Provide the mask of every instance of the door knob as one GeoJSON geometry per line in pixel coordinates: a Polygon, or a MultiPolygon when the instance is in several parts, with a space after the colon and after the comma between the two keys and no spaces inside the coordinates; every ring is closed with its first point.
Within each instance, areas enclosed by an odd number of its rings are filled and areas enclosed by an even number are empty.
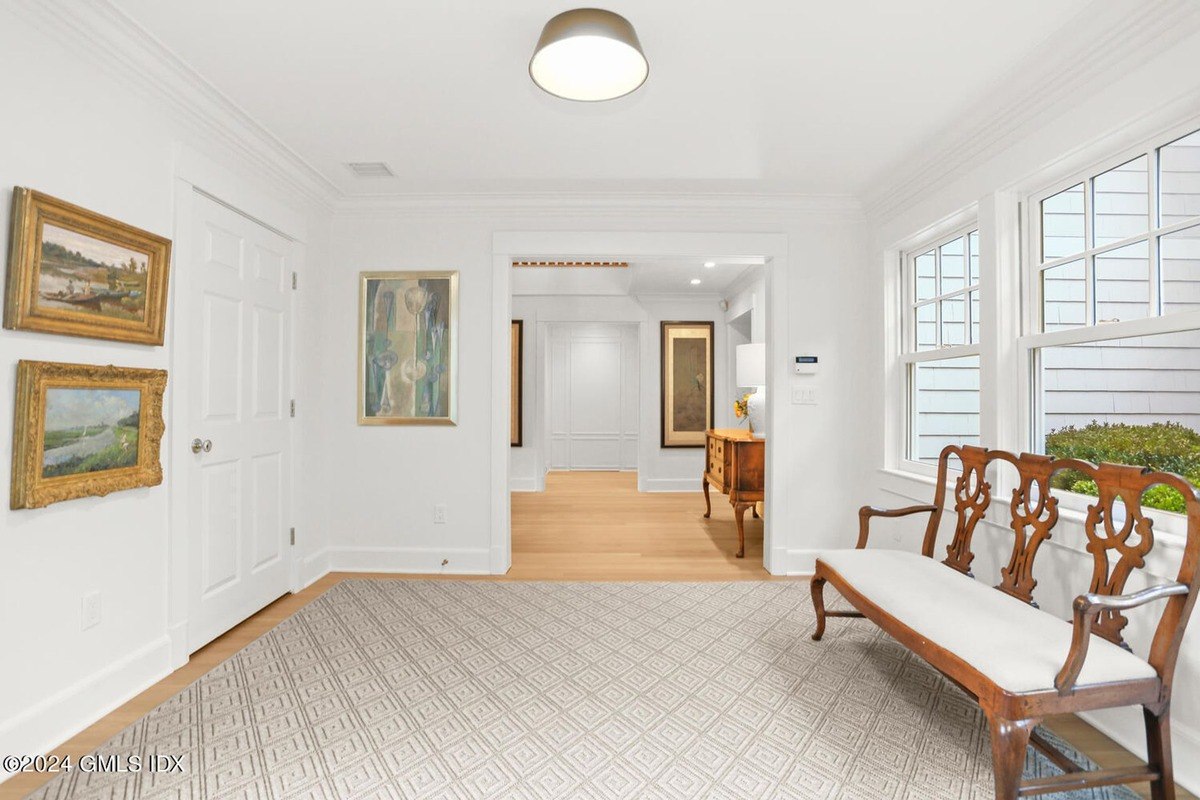
{"type": "Polygon", "coordinates": [[[211,440],[195,438],[191,443],[191,450],[194,454],[198,454],[202,452],[206,453],[212,451],[212,444],[211,440]]]}

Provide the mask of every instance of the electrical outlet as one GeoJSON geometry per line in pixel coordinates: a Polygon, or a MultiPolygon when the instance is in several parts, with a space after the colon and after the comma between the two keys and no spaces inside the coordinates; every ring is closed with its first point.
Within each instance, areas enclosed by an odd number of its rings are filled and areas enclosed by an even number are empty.
{"type": "Polygon", "coordinates": [[[101,595],[97,592],[83,596],[82,601],[81,624],[81,630],[87,630],[99,624],[101,620],[101,595]]]}
{"type": "Polygon", "coordinates": [[[445,504],[437,504],[434,506],[433,517],[433,522],[436,524],[446,524],[447,508],[445,504]]]}

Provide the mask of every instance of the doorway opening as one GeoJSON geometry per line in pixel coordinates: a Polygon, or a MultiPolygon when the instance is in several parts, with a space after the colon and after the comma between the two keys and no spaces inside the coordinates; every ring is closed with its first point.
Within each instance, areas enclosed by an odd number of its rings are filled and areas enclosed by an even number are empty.
{"type": "MultiPolygon", "coordinates": [[[[762,576],[766,557],[762,504],[742,504],[745,558],[739,556],[738,516],[720,484],[713,481],[711,511],[707,516],[703,485],[713,451],[711,433],[748,437],[745,422],[736,415],[734,403],[756,388],[738,386],[738,345],[767,342],[767,256],[732,256],[715,251],[679,254],[626,255],[611,250],[600,261],[621,266],[567,266],[519,266],[531,253],[516,253],[504,262],[509,293],[506,323],[514,331],[513,350],[506,355],[510,393],[509,446],[505,506],[511,510],[511,577],[666,579],[724,579],[762,576]]],[[[760,460],[766,444],[757,441],[760,460]]]]}

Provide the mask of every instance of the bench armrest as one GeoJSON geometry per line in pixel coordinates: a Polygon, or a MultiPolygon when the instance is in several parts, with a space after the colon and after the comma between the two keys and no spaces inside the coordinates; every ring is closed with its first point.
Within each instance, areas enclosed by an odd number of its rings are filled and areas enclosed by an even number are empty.
{"type": "Polygon", "coordinates": [[[1073,637],[1070,649],[1064,666],[1055,679],[1055,686],[1061,696],[1066,696],[1072,693],[1087,654],[1092,634],[1092,626],[1101,613],[1108,611],[1121,611],[1135,608],[1150,602],[1189,593],[1187,585],[1177,582],[1171,582],[1126,595],[1106,595],[1089,593],[1078,596],[1073,603],[1073,637]]]}
{"type": "Polygon", "coordinates": [[[906,516],[918,513],[933,513],[939,508],[935,505],[926,504],[894,509],[884,509],[868,506],[859,509],[859,536],[856,549],[865,549],[868,541],[870,518],[875,517],[893,518],[906,516]]]}

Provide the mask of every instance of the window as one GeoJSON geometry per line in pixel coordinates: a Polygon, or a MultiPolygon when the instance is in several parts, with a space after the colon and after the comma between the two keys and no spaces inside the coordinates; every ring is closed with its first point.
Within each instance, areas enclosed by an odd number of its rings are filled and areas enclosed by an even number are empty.
{"type": "MultiPolygon", "coordinates": [[[[1179,473],[1200,487],[1200,130],[1151,144],[1116,163],[1105,165],[1032,199],[1030,204],[1032,240],[1027,297],[1036,318],[1026,321],[1031,333],[1021,339],[1034,369],[1033,439],[1043,452],[1059,456],[1132,464],[1179,473]]],[[[1182,497],[1173,490],[1158,486],[1143,498],[1148,506],[1173,511],[1182,510],[1182,497]]],[[[1060,474],[1055,487],[1084,494],[1095,491],[1080,475],[1060,474]]]]}
{"type": "Polygon", "coordinates": [[[904,328],[901,360],[907,375],[907,460],[933,464],[946,444],[979,444],[980,380],[979,340],[980,334],[980,272],[978,231],[971,227],[914,250],[903,257],[904,287],[904,328]]]}
{"type": "Polygon", "coordinates": [[[1040,287],[1038,330],[1044,332],[1200,310],[1200,130],[1096,173],[1037,201],[1039,238],[1037,276],[1040,287]]]}

